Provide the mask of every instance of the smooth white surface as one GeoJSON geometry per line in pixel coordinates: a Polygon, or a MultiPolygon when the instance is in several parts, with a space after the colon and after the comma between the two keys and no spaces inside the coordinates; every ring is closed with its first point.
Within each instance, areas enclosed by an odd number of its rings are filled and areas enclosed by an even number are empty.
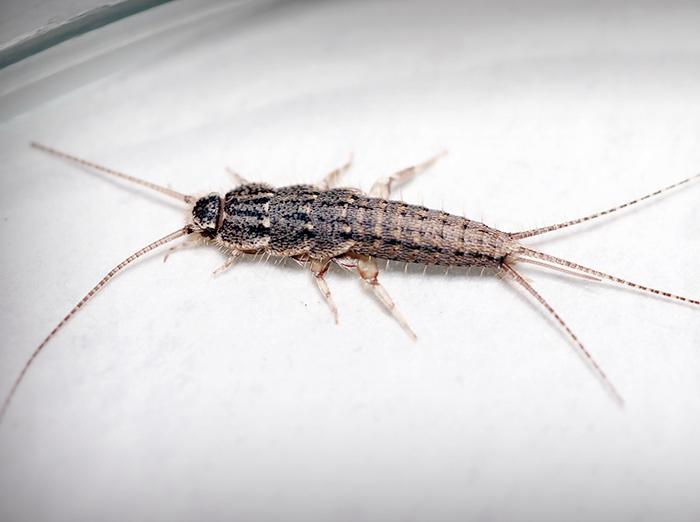
{"type": "MultiPolygon", "coordinates": [[[[495,278],[394,267],[381,278],[420,337],[413,344],[352,277],[333,270],[328,279],[341,315],[336,327],[310,277],[295,265],[245,261],[214,281],[210,274],[224,259],[215,249],[178,251],[164,266],[161,255],[152,255],[118,277],[51,342],[28,376],[0,429],[0,518],[7,520],[206,520],[568,519],[692,520],[700,517],[696,489],[700,479],[700,311],[627,291],[523,269],[587,345],[628,401],[625,410],[617,409],[551,321],[521,293],[495,278]]],[[[280,185],[315,181],[355,153],[355,165],[344,181],[368,190],[374,180],[448,147],[450,156],[402,190],[403,199],[461,213],[504,230],[519,230],[571,218],[626,201],[700,170],[700,12],[694,3],[586,6],[573,3],[471,4],[451,3],[202,4],[164,5],[0,71],[2,121],[0,128],[2,335],[0,391],[3,395],[33,349],[70,307],[111,267],[144,244],[181,226],[184,218],[177,203],[99,178],[27,148],[33,139],[188,193],[227,189],[232,183],[222,169],[227,163],[247,177],[280,185]]],[[[640,282],[698,297],[699,185],[616,217],[532,243],[547,251],[640,282]]]]}

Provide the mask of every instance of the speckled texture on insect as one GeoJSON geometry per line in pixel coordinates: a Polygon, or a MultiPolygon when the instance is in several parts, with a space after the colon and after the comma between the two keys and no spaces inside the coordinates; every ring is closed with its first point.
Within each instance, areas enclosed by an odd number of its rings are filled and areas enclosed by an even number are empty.
{"type": "Polygon", "coordinates": [[[356,190],[344,188],[321,189],[311,185],[297,185],[279,188],[258,184],[246,184],[223,195],[211,194],[198,200],[193,209],[193,224],[201,229],[204,236],[231,250],[256,252],[262,249],[271,255],[289,257],[304,256],[320,260],[327,260],[350,253],[403,262],[447,266],[473,266],[498,268],[517,246],[507,234],[466,218],[420,206],[368,196],[356,190]]]}
{"type": "Polygon", "coordinates": [[[226,262],[214,274],[227,269],[243,254],[264,254],[292,259],[310,270],[319,289],[337,322],[338,311],[325,278],[331,264],[356,273],[410,336],[415,338],[415,334],[379,280],[378,259],[427,265],[488,268],[526,290],[563,329],[603,385],[617,402],[622,404],[622,398],[582,343],[560,316],[513,266],[523,262],[595,281],[607,280],[643,292],[658,295],[698,307],[700,301],[635,283],[539,251],[522,244],[522,240],[592,220],[649,199],[700,177],[697,175],[627,203],[584,217],[540,228],[512,233],[500,231],[477,221],[424,207],[391,200],[392,188],[433,165],[441,155],[377,181],[368,193],[352,188],[335,188],[337,178],[350,167],[350,162],[329,174],[316,185],[295,185],[277,188],[267,184],[249,182],[232,171],[239,185],[225,194],[211,193],[196,198],[101,166],[38,144],[31,144],[36,148],[90,168],[140,185],[180,200],[190,207],[186,225],[137,251],[108,272],[58,324],[35,350],[21,371],[0,410],[1,420],[26,372],[43,348],[65,323],[121,270],[139,257],[180,237],[192,235],[221,248],[229,254],[226,262]]]}

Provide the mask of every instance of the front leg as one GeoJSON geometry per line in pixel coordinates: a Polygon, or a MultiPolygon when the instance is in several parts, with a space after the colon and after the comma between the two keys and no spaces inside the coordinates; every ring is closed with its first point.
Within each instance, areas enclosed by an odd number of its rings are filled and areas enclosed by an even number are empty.
{"type": "Polygon", "coordinates": [[[224,264],[219,267],[213,272],[213,276],[217,277],[230,268],[234,263],[237,260],[242,256],[242,252],[235,250],[231,250],[224,264]]]}
{"type": "Polygon", "coordinates": [[[227,166],[225,169],[227,173],[231,175],[234,179],[238,185],[243,185],[248,184],[251,182],[245,178],[238,173],[238,172],[231,168],[232,167],[227,166]]]}
{"type": "Polygon", "coordinates": [[[170,256],[174,253],[178,251],[186,249],[198,245],[201,241],[191,235],[186,238],[186,240],[168,249],[163,257],[163,263],[166,263],[170,256]]]}

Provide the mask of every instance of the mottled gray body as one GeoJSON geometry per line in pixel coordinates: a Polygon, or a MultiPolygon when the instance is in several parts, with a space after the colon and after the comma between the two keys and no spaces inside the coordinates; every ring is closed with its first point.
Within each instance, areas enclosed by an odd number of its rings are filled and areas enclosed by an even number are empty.
{"type": "Polygon", "coordinates": [[[245,184],[224,195],[213,239],[227,248],[240,251],[269,253],[273,255],[292,257],[303,256],[313,259],[328,259],[350,253],[390,260],[431,265],[499,267],[515,245],[508,235],[478,222],[444,212],[406,203],[368,196],[355,189],[341,188],[323,190],[311,185],[299,185],[277,188],[264,184],[245,184]]]}

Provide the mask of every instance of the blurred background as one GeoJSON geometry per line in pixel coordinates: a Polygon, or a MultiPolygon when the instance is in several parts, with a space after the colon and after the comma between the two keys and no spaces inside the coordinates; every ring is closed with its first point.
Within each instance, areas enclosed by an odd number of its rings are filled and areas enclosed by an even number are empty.
{"type": "MultiPolygon", "coordinates": [[[[225,259],[215,248],[178,251],[163,265],[162,254],[152,254],[123,273],[75,317],[37,359],[0,427],[0,519],[5,520],[592,520],[698,520],[696,485],[700,482],[700,311],[628,291],[523,268],[527,276],[579,335],[627,400],[624,410],[616,407],[551,320],[521,292],[495,277],[391,265],[381,279],[419,336],[413,343],[353,277],[333,270],[327,278],[341,314],[336,327],[309,274],[294,265],[246,259],[215,280],[210,275],[225,259]]],[[[91,286],[132,251],[183,225],[186,210],[170,200],[107,180],[27,147],[34,140],[190,194],[231,188],[227,164],[247,178],[279,185],[316,181],[354,155],[355,163],[343,182],[368,190],[375,180],[448,148],[449,156],[401,190],[400,197],[514,231],[557,222],[619,204],[700,171],[700,5],[696,2],[505,2],[197,1],[96,3],[84,2],[3,2],[0,7],[0,285],[0,397],[5,394],[34,348],[91,286]]],[[[530,242],[544,250],[639,282],[695,297],[700,296],[698,184],[615,217],[530,242]]]]}

